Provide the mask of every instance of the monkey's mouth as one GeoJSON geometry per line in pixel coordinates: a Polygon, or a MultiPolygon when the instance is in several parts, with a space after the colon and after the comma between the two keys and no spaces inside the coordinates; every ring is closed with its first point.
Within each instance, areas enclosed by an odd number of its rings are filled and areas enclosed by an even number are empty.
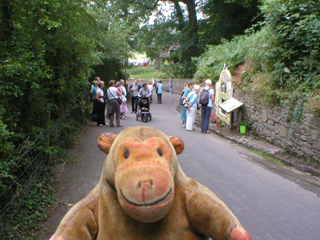
{"type": "Polygon", "coordinates": [[[172,191],[172,187],[165,196],[160,199],[155,201],[151,203],[149,203],[139,204],[131,201],[125,197],[121,189],[120,190],[121,195],[126,202],[133,206],[142,207],[147,207],[156,205],[161,202],[165,200],[171,193],[172,191]]]}

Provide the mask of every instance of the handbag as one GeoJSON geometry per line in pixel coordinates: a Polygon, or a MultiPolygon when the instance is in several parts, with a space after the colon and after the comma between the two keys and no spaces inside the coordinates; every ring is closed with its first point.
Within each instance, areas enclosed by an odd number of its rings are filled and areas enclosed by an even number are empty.
{"type": "Polygon", "coordinates": [[[115,99],[118,101],[119,105],[121,105],[123,103],[122,99],[118,98],[115,99]]]}
{"type": "Polygon", "coordinates": [[[190,96],[190,97],[185,98],[183,101],[183,105],[185,108],[189,108],[190,105],[189,98],[195,94],[195,93],[191,95],[190,96]]]}
{"type": "Polygon", "coordinates": [[[185,105],[182,103],[184,102],[184,98],[182,97],[181,96],[179,104],[181,105],[185,105]]]}
{"type": "Polygon", "coordinates": [[[115,99],[118,101],[118,102],[120,106],[123,102],[122,99],[118,97],[119,98],[115,98],[114,95],[110,92],[110,89],[109,92],[114,98],[115,99]]]}
{"type": "Polygon", "coordinates": [[[183,101],[183,105],[185,108],[189,108],[190,104],[188,97],[187,99],[186,97],[183,101]]]}

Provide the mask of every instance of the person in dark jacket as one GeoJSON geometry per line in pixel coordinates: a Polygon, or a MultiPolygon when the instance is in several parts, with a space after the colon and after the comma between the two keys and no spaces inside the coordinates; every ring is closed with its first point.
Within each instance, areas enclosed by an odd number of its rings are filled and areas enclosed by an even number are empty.
{"type": "Polygon", "coordinates": [[[137,112],[138,98],[139,100],[138,95],[138,94],[140,90],[142,87],[139,83],[138,85],[138,80],[139,79],[135,78],[133,83],[129,86],[129,91],[131,95],[132,112],[130,113],[135,113],[137,112]]]}
{"type": "Polygon", "coordinates": [[[103,126],[106,124],[105,121],[105,94],[103,90],[104,86],[104,82],[102,81],[100,81],[98,85],[99,88],[96,91],[96,95],[95,93],[96,98],[96,102],[97,120],[97,126],[103,126]]]}

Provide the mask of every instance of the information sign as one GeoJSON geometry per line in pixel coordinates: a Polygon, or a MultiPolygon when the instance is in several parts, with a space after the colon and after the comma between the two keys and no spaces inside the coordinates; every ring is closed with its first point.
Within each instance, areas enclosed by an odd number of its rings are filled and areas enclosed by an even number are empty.
{"type": "Polygon", "coordinates": [[[243,105],[244,104],[240,102],[234,98],[231,98],[226,101],[220,104],[219,107],[225,111],[225,112],[229,114],[230,113],[243,105]]]}

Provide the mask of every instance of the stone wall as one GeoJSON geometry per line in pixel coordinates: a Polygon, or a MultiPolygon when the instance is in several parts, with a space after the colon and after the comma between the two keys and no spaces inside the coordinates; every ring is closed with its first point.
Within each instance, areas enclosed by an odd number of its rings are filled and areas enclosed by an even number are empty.
{"type": "Polygon", "coordinates": [[[305,114],[304,119],[297,123],[293,124],[287,120],[288,110],[285,106],[279,107],[267,107],[257,103],[251,96],[244,94],[240,91],[235,90],[233,97],[244,103],[244,120],[249,123],[250,128],[253,129],[258,136],[275,145],[283,148],[290,152],[306,159],[312,159],[320,163],[320,118],[309,114],[305,114]]]}
{"type": "MultiPolygon", "coordinates": [[[[173,87],[172,89],[174,93],[181,93],[181,92],[183,89],[184,83],[187,83],[192,82],[192,79],[173,79],[173,87]]],[[[161,80],[163,84],[164,88],[164,92],[165,91],[169,92],[169,83],[168,85],[169,79],[156,79],[157,82],[161,80]]],[[[150,79],[139,79],[139,84],[141,84],[141,85],[145,82],[149,83],[150,79]]],[[[133,82],[133,79],[129,79],[127,82],[128,86],[129,85],[133,82]]]]}
{"type": "MultiPolygon", "coordinates": [[[[296,124],[291,124],[287,119],[288,110],[285,106],[279,107],[267,107],[260,104],[257,104],[253,97],[235,89],[233,97],[244,103],[244,121],[249,122],[249,128],[255,131],[255,132],[260,138],[264,139],[268,142],[281,147],[290,153],[295,154],[306,159],[311,159],[320,162],[320,118],[309,114],[305,114],[304,119],[296,124]]],[[[180,93],[183,88],[183,84],[191,82],[193,79],[174,79],[173,93],[180,93]]],[[[161,79],[164,85],[164,90],[169,92],[168,79],[161,79]]],[[[150,80],[139,80],[139,83],[147,82],[150,80]]]]}

